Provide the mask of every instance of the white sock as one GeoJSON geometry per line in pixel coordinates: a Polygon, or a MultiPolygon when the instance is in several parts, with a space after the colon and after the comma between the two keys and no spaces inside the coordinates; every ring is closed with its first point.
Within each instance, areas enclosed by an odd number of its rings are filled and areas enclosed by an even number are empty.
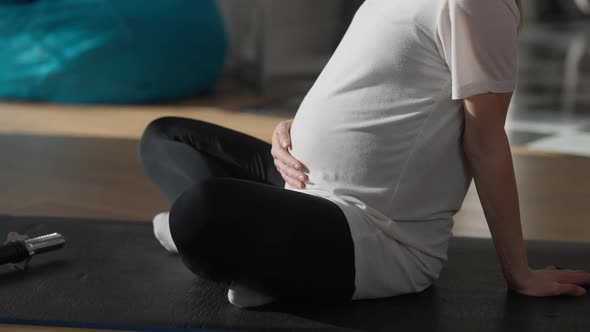
{"type": "Polygon", "coordinates": [[[154,234],[156,238],[167,251],[175,253],[179,253],[173,241],[170,231],[169,222],[169,212],[165,212],[159,214],[155,216],[153,220],[153,224],[154,234]]]}
{"type": "Polygon", "coordinates": [[[234,282],[232,282],[228,291],[228,300],[234,305],[241,308],[258,307],[270,303],[277,301],[274,297],[262,293],[234,282]]]}

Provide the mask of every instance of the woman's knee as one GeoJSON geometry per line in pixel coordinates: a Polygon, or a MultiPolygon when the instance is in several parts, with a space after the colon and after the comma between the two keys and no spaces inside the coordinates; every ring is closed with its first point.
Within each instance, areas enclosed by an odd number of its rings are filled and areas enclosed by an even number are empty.
{"type": "Polygon", "coordinates": [[[151,140],[155,138],[161,138],[169,136],[171,132],[173,132],[175,127],[178,127],[178,124],[184,119],[177,117],[162,117],[152,121],[148,125],[144,130],[141,137],[142,142],[151,140]]]}
{"type": "Polygon", "coordinates": [[[182,194],[176,199],[172,206],[170,214],[170,226],[172,237],[179,248],[183,248],[207,252],[215,251],[216,246],[227,231],[228,223],[228,198],[231,194],[226,189],[225,183],[228,179],[218,178],[207,178],[198,181],[193,184],[182,194]]]}
{"type": "Polygon", "coordinates": [[[150,161],[158,161],[161,157],[161,149],[159,148],[163,143],[165,141],[173,140],[176,134],[183,131],[184,124],[188,119],[177,117],[162,117],[150,122],[143,132],[139,144],[139,150],[138,152],[140,160],[144,166],[149,165],[150,161]]]}
{"type": "Polygon", "coordinates": [[[218,227],[220,223],[215,220],[215,207],[210,204],[210,197],[212,181],[208,180],[202,180],[193,185],[174,202],[170,214],[170,229],[173,240],[187,267],[196,274],[204,278],[214,281],[224,280],[227,273],[224,270],[223,262],[216,258],[222,230],[218,227]]]}
{"type": "Polygon", "coordinates": [[[208,181],[204,180],[195,183],[179,197],[175,201],[172,206],[170,214],[170,227],[172,236],[177,246],[184,248],[196,245],[201,245],[207,241],[207,234],[205,234],[208,230],[211,219],[208,201],[208,181]]]}
{"type": "Polygon", "coordinates": [[[204,121],[186,118],[169,116],[156,119],[149,123],[143,132],[140,141],[140,156],[147,154],[154,150],[159,140],[175,140],[175,137],[180,136],[187,132],[197,133],[200,131],[204,131],[206,127],[212,125],[204,121]]]}
{"type": "Polygon", "coordinates": [[[141,137],[139,145],[139,155],[141,160],[144,161],[149,154],[154,150],[154,146],[158,140],[165,138],[170,124],[174,119],[169,117],[164,117],[155,120],[150,123],[144,130],[141,137]]]}

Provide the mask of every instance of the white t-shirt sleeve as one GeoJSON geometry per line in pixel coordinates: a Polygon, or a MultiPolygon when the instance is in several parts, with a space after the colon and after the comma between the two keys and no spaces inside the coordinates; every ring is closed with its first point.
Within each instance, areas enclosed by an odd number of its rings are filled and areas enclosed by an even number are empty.
{"type": "Polygon", "coordinates": [[[520,20],[520,14],[515,0],[448,0],[448,5],[443,10],[437,23],[437,44],[441,54],[448,65],[451,74],[452,86],[452,99],[457,100],[488,92],[501,93],[514,91],[517,83],[518,51],[518,27],[520,20]]]}

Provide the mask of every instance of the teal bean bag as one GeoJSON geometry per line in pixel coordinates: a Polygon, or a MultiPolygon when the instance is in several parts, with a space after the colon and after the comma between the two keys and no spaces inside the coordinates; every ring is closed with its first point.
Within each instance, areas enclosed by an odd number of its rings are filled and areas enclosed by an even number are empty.
{"type": "Polygon", "coordinates": [[[168,101],[194,96],[210,88],[219,77],[227,55],[228,43],[222,20],[213,0],[0,0],[0,99],[19,100],[30,100],[73,103],[147,103],[168,101]]]}

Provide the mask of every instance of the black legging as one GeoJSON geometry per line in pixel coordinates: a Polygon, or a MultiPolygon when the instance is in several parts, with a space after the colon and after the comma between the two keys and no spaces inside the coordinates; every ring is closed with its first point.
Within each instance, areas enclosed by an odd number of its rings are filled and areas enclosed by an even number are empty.
{"type": "Polygon", "coordinates": [[[284,189],[284,181],[275,167],[270,144],[248,135],[206,122],[181,118],[167,117],[152,122],[145,131],[140,143],[140,156],[146,174],[172,204],[170,219],[171,234],[185,265],[195,274],[210,281],[225,282],[236,281],[248,287],[262,291],[279,299],[313,298],[317,300],[350,300],[355,289],[354,249],[349,227],[343,213],[336,204],[326,199],[290,190],[284,189]]]}

